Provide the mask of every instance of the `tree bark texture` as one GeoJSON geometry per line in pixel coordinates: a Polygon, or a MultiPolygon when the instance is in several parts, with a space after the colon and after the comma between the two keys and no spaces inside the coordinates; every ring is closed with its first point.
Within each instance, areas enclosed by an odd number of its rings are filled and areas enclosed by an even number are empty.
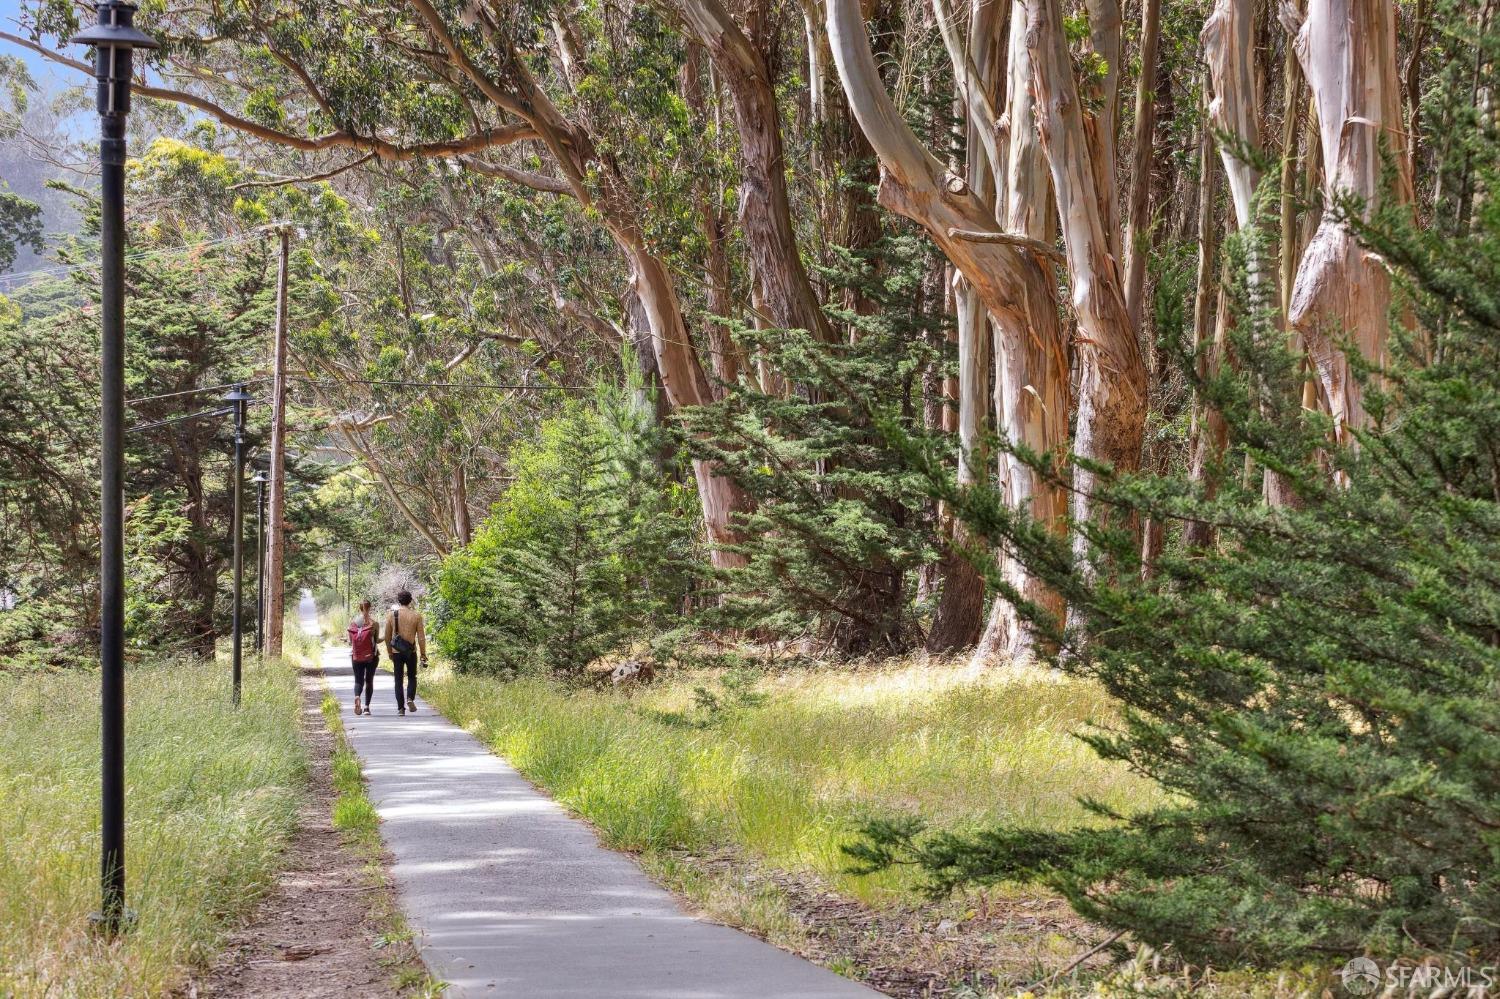
{"type": "MultiPolygon", "coordinates": [[[[1026,0],[1026,43],[1034,69],[1037,123],[1050,172],[1067,259],[1074,311],[1078,321],[1078,412],[1074,451],[1082,457],[1126,472],[1139,468],[1147,404],[1147,370],[1124,302],[1122,280],[1107,226],[1108,193],[1099,191],[1096,176],[1113,176],[1114,164],[1100,165],[1095,162],[1106,147],[1102,142],[1089,142],[1058,0],[1026,0]]],[[[1080,523],[1102,515],[1092,500],[1099,481],[1096,473],[1080,465],[1074,469],[1073,518],[1080,523]]],[[[1080,533],[1075,540],[1075,551],[1086,569],[1091,555],[1086,539],[1080,533]]]]}
{"type": "Polygon", "coordinates": [[[1397,169],[1399,200],[1410,201],[1411,185],[1403,133],[1396,51],[1396,14],[1391,0],[1309,0],[1305,16],[1289,3],[1282,4],[1281,16],[1293,42],[1315,109],[1323,163],[1324,214],[1297,267],[1288,319],[1302,337],[1316,370],[1341,440],[1349,440],[1349,431],[1367,426],[1362,389],[1343,350],[1346,342],[1377,370],[1385,363],[1391,288],[1388,274],[1378,258],[1360,246],[1347,225],[1339,219],[1336,202],[1345,195],[1357,198],[1366,217],[1380,199],[1381,143],[1386,141],[1397,169]]]}

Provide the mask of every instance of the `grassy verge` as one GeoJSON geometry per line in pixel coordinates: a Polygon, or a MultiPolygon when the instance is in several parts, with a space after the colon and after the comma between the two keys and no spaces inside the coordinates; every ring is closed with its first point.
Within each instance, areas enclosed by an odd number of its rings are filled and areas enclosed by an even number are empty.
{"type": "Polygon", "coordinates": [[[450,718],[472,730],[535,782],[593,823],[612,847],[636,850],[733,848],[776,868],[813,871],[846,894],[871,903],[912,897],[915,876],[903,869],[860,879],[847,874],[841,848],[859,821],[871,816],[917,812],[945,826],[980,826],[1000,821],[1049,830],[1092,821],[1076,802],[1084,794],[1125,811],[1155,799],[1156,788],[1097,757],[1071,734],[1089,721],[1108,722],[1115,712],[1102,692],[1088,684],[1039,673],[971,672],[961,667],[914,665],[876,670],[800,672],[766,676],[751,694],[732,676],[697,676],[668,680],[629,696],[616,692],[564,692],[543,681],[438,676],[425,680],[425,695],[450,718]]]}
{"type": "Polygon", "coordinates": [[[127,674],[127,900],[139,918],[132,931],[112,945],[88,932],[88,915],[98,907],[99,816],[98,676],[84,673],[7,676],[6,712],[0,728],[0,995],[159,995],[171,990],[188,967],[206,963],[225,929],[248,911],[274,881],[281,851],[294,829],[308,762],[299,735],[300,696],[294,670],[284,663],[246,661],[242,708],[232,709],[226,666],[182,661],[131,667],[127,674]]]}
{"type": "MultiPolygon", "coordinates": [[[[368,794],[359,759],[347,739],[336,699],[330,694],[325,694],[319,707],[335,742],[331,762],[335,798],[332,809],[332,822],[365,863],[365,875],[372,885],[388,887],[383,845],[379,833],[379,816],[368,794]]],[[[404,993],[435,999],[443,994],[443,984],[431,978],[420,961],[414,934],[394,900],[393,892],[378,893],[373,919],[383,930],[375,946],[387,952],[381,963],[391,971],[394,985],[404,993]]]]}

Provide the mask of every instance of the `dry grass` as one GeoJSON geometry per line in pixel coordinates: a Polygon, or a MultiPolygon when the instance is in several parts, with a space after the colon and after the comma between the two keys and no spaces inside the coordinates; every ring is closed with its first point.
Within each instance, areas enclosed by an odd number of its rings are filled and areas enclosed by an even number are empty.
{"type": "Polygon", "coordinates": [[[903,869],[865,878],[848,875],[842,848],[865,817],[915,812],[949,828],[1002,822],[1047,830],[1093,821],[1076,801],[1086,794],[1124,812],[1158,800],[1156,787],[1097,757],[1072,734],[1089,722],[1109,722],[1114,707],[1096,686],[1038,671],[972,671],[955,665],[912,664],[877,669],[784,672],[759,676],[751,696],[715,673],[674,677],[638,692],[566,692],[538,679],[505,683],[480,677],[449,677],[426,683],[427,696],[451,719],[473,730],[535,782],[594,823],[612,846],[630,849],[732,847],[778,868],[814,871],[846,893],[872,903],[913,894],[915,876],[903,869]],[[721,707],[704,709],[699,687],[713,695],[721,707]]]}
{"type": "Polygon", "coordinates": [[[280,853],[294,827],[306,770],[305,751],[298,734],[300,698],[293,667],[279,662],[246,664],[243,706],[231,708],[227,666],[178,661],[130,668],[127,675],[127,901],[138,918],[133,930],[113,945],[91,936],[87,917],[98,908],[99,815],[98,677],[89,673],[7,677],[7,712],[0,730],[0,996],[99,996],[160,995],[172,988],[188,967],[205,963],[228,925],[247,911],[274,880],[280,853]]]}

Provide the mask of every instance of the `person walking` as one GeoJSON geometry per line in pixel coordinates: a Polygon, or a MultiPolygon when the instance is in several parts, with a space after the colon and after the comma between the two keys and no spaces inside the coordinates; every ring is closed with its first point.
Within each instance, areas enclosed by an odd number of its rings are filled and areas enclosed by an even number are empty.
{"type": "Polygon", "coordinates": [[[422,614],[412,606],[413,599],[410,591],[402,590],[397,597],[397,604],[393,606],[385,624],[384,632],[388,651],[391,658],[398,712],[403,716],[409,711],[415,713],[418,660],[425,666],[427,662],[425,643],[425,622],[422,614]],[[405,694],[403,699],[403,674],[405,674],[405,694]]]}
{"type": "Polygon", "coordinates": [[[354,710],[355,716],[372,713],[373,699],[373,683],[378,664],[379,622],[373,617],[371,601],[367,599],[360,602],[360,612],[349,625],[348,632],[355,685],[354,710]]]}

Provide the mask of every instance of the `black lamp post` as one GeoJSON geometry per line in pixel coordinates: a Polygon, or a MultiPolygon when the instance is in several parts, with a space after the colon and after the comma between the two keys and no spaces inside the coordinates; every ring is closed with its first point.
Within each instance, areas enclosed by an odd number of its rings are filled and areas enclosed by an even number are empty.
{"type": "Polygon", "coordinates": [[[126,923],[124,849],[124,563],[123,559],[124,299],[124,167],[126,159],[126,119],[129,112],[133,50],[158,48],[157,42],[133,26],[134,4],[117,0],[103,0],[96,5],[97,24],[79,33],[70,42],[94,47],[97,106],[101,124],[101,511],[100,632],[102,743],[101,820],[101,909],[94,922],[107,936],[116,936],[126,923]]]}
{"type": "Polygon", "coordinates": [[[256,547],[257,569],[257,594],[255,618],[256,628],[255,647],[258,655],[264,653],[264,543],[265,539],[264,512],[264,489],[269,479],[265,469],[258,467],[251,480],[256,486],[257,526],[256,547]]]}
{"type": "Polygon", "coordinates": [[[223,399],[233,406],[236,423],[234,450],[233,491],[233,546],[232,668],[233,686],[232,702],[236,707],[241,701],[242,653],[243,518],[245,446],[245,427],[247,407],[252,398],[244,389],[243,384],[238,384],[223,399]]]}

